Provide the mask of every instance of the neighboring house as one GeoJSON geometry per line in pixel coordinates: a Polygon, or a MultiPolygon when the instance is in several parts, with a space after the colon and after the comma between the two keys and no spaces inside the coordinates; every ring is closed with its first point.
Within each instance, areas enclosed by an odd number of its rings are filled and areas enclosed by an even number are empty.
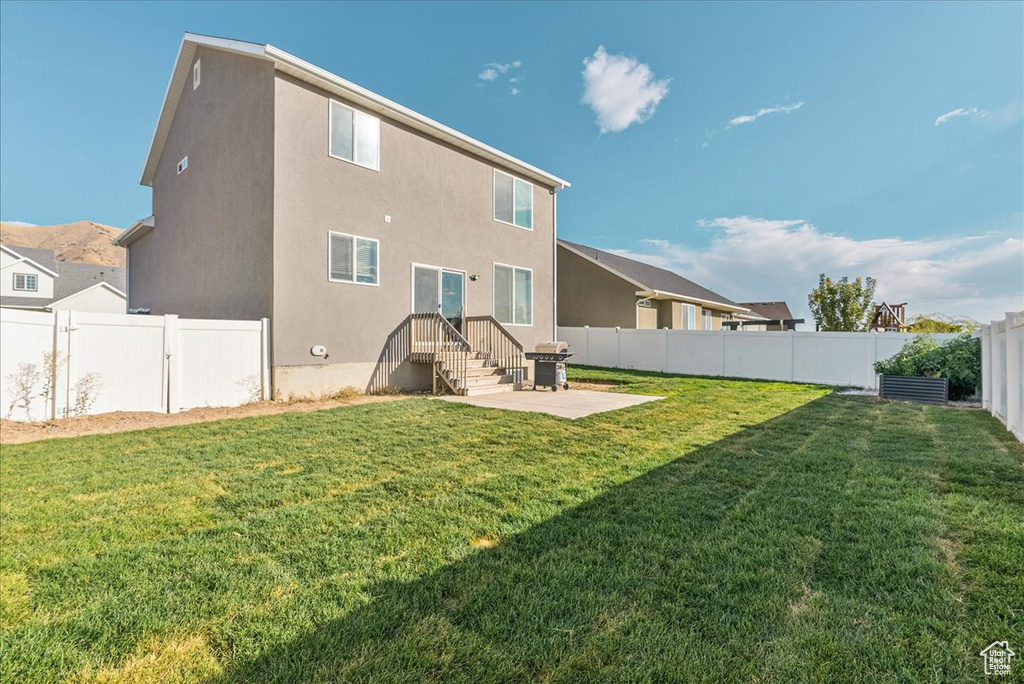
{"type": "Polygon", "coordinates": [[[889,304],[884,302],[875,306],[875,311],[871,322],[868,329],[873,332],[903,332],[906,328],[906,302],[897,304],[889,304]]]}
{"type": "Polygon", "coordinates": [[[388,386],[424,388],[440,382],[458,392],[519,382],[522,351],[555,336],[554,290],[556,193],[569,183],[274,47],[186,33],[177,58],[141,180],[153,193],[153,216],[135,223],[117,242],[128,247],[129,307],[194,318],[271,319],[272,377],[277,396],[326,393],[350,386],[371,391],[388,386]]]}
{"type": "Polygon", "coordinates": [[[804,323],[804,319],[794,319],[785,301],[774,301],[772,302],[742,302],[738,304],[749,309],[750,313],[729,323],[729,328],[747,331],[795,331],[796,325],[804,323]]]}
{"type": "Polygon", "coordinates": [[[558,324],[564,326],[582,326],[650,329],[721,330],[724,317],[748,313],[746,308],[673,272],[614,254],[564,240],[558,240],[558,324]]]}
{"type": "Polygon", "coordinates": [[[30,248],[0,244],[0,306],[42,311],[62,309],[110,313],[126,313],[126,273],[124,268],[71,262],[57,261],[52,250],[30,248]]]}

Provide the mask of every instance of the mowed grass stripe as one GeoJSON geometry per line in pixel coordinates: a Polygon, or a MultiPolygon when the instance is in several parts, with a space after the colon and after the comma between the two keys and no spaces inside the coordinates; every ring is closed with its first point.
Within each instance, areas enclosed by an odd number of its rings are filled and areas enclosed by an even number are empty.
{"type": "Polygon", "coordinates": [[[624,382],[615,390],[665,395],[664,401],[575,421],[419,400],[5,447],[2,467],[2,678],[6,681],[577,681],[749,680],[756,681],[974,681],[980,671],[974,643],[1019,625],[1020,614],[1001,593],[1021,586],[1022,565],[1008,543],[1020,538],[1022,452],[988,416],[975,412],[827,397],[822,388],[581,369],[575,378],[624,382]]]}

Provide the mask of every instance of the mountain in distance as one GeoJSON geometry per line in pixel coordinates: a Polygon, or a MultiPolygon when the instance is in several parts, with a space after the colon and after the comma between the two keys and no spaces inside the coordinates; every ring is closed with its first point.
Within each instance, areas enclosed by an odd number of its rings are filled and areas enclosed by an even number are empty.
{"type": "Polygon", "coordinates": [[[111,266],[124,267],[126,262],[126,249],[112,245],[113,241],[122,233],[121,229],[87,220],[83,220],[66,224],[46,226],[40,226],[15,222],[0,222],[0,243],[9,245],[15,249],[19,246],[54,250],[57,260],[111,266]]]}

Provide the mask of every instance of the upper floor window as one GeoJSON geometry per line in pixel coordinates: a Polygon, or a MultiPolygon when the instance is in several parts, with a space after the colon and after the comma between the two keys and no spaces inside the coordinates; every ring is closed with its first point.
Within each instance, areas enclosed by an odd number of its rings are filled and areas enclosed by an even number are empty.
{"type": "Polygon", "coordinates": [[[529,183],[494,169],[493,214],[494,220],[527,229],[532,230],[533,190],[533,185],[529,183]]]}
{"type": "Polygon", "coordinates": [[[532,269],[511,266],[495,263],[494,268],[493,305],[493,315],[499,323],[511,325],[532,325],[532,269]]]}
{"type": "Polygon", "coordinates": [[[330,143],[329,152],[330,156],[348,161],[379,171],[380,120],[376,118],[332,100],[330,104],[329,123],[330,143]]]}
{"type": "Polygon", "coordinates": [[[17,291],[30,291],[34,292],[38,290],[38,279],[36,274],[27,274],[15,273],[14,276],[13,289],[17,291]]]}
{"type": "Polygon", "coordinates": [[[329,232],[329,280],[336,282],[344,282],[377,285],[379,281],[379,240],[329,232]]]}
{"type": "Polygon", "coordinates": [[[196,61],[193,67],[193,90],[195,90],[199,87],[201,79],[201,60],[196,60],[196,61]]]}

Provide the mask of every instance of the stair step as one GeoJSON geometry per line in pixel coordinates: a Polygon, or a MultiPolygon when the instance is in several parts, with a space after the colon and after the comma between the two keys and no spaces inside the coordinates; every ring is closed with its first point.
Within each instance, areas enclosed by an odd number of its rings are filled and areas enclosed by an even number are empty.
{"type": "Polygon", "coordinates": [[[491,385],[476,387],[468,387],[464,392],[464,396],[476,396],[500,393],[515,391],[515,383],[505,383],[507,384],[491,385]]]}
{"type": "Polygon", "coordinates": [[[472,376],[468,376],[465,381],[465,387],[480,387],[492,385],[501,385],[515,382],[513,376],[506,374],[493,374],[495,375],[472,376]]]}
{"type": "Polygon", "coordinates": [[[488,366],[473,368],[467,368],[466,375],[470,377],[501,375],[506,373],[505,369],[488,366]]]}

